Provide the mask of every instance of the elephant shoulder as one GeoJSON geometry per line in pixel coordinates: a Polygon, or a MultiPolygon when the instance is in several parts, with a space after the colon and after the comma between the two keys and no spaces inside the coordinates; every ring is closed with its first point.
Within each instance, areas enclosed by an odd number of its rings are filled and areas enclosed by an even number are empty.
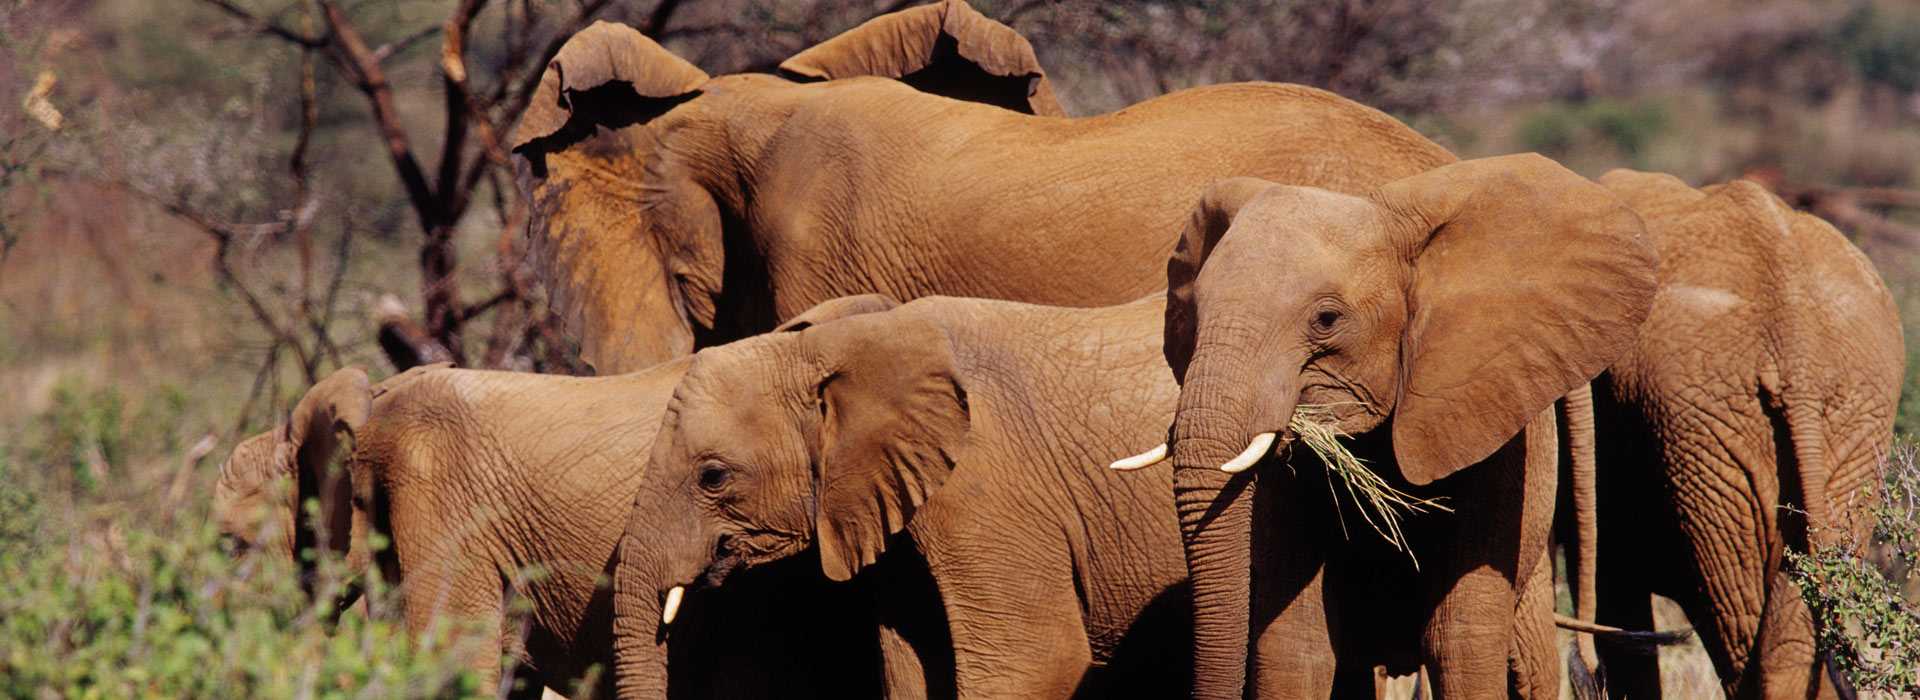
{"type": "Polygon", "coordinates": [[[471,438],[475,399],[472,393],[476,371],[440,367],[418,372],[411,371],[382,382],[377,389],[373,415],[363,435],[356,437],[355,459],[367,460],[393,478],[406,474],[438,471],[437,463],[451,460],[455,446],[471,438]]]}

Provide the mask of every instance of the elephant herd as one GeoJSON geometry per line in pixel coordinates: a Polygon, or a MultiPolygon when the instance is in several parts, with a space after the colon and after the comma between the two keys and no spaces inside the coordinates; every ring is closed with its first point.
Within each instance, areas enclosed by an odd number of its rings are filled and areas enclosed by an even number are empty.
{"type": "Polygon", "coordinates": [[[487,637],[469,661],[484,679],[626,697],[1372,697],[1378,673],[1425,672],[1437,697],[1558,697],[1565,665],[1583,689],[1633,697],[1660,695],[1650,593],[1679,601],[1733,697],[1845,694],[1813,646],[1813,619],[1782,569],[1783,551],[1867,536],[1858,513],[1889,443],[1905,354],[1892,298],[1870,265],[1834,228],[1745,181],[1696,189],[1666,175],[1616,171],[1593,182],[1535,154],[1463,161],[1386,114],[1311,87],[1253,82],[1186,89],[1097,117],[1064,116],[1027,39],[956,0],[881,16],[783,62],[776,73],[709,76],[628,26],[598,22],[564,44],[511,137],[542,275],[597,378],[419,367],[377,383],[349,367],[312,386],[284,425],[237,445],[215,488],[215,517],[239,547],[313,567],[300,549],[322,546],[400,586],[400,614],[417,633],[453,616],[487,637]],[[1302,445],[1308,427],[1332,432],[1379,487],[1420,507],[1393,514],[1366,507],[1348,468],[1302,445]],[[1574,612],[1556,616],[1554,544],[1564,545],[1574,612]],[[1581,633],[1572,664],[1562,664],[1556,625],[1581,633]]]}

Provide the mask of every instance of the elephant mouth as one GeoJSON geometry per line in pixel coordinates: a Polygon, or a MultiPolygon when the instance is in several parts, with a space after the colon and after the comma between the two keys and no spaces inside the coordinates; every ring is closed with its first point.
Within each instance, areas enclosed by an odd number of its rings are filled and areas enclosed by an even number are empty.
{"type": "Polygon", "coordinates": [[[679,607],[687,594],[722,586],[733,574],[746,569],[797,554],[811,544],[806,539],[787,532],[768,530],[754,530],[736,534],[723,535],[716,541],[711,558],[689,579],[669,583],[662,592],[662,625],[670,625],[677,616],[679,607]]]}

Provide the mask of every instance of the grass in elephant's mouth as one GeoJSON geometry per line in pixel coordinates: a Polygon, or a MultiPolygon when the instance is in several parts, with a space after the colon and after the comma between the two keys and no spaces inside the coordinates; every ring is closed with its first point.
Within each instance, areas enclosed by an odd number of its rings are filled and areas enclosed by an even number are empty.
{"type": "MultiPolygon", "coordinates": [[[[1339,496],[1334,483],[1336,477],[1368,525],[1391,544],[1408,555],[1417,570],[1418,561],[1406,541],[1401,525],[1402,515],[1422,513],[1430,509],[1451,512],[1439,499],[1418,498],[1395,488],[1343,444],[1340,439],[1350,437],[1338,428],[1334,413],[1337,404],[1307,404],[1296,407],[1287,427],[1297,436],[1297,442],[1312,451],[1326,465],[1330,492],[1337,501],[1339,496]]],[[[1341,526],[1346,531],[1343,515],[1341,526]]]]}

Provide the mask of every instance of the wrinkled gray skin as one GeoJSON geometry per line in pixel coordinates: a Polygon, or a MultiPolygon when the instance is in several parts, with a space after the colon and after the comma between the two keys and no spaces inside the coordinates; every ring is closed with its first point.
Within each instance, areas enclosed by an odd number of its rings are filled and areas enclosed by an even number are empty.
{"type": "Polygon", "coordinates": [[[631,516],[615,579],[617,677],[622,697],[658,697],[647,667],[661,658],[656,640],[678,644],[682,622],[661,626],[662,603],[674,586],[688,587],[680,614],[714,605],[712,594],[731,588],[739,572],[796,557],[816,562],[825,578],[874,584],[890,693],[897,697],[1175,696],[1186,684],[1187,597],[1167,473],[1123,475],[1105,468],[1109,459],[1159,441],[1172,414],[1175,387],[1158,357],[1162,300],[1157,296],[1119,307],[1074,309],[938,297],[701,351],[675,394],[631,516]]]}
{"type": "MultiPolygon", "coordinates": [[[[1809,520],[1816,525],[1814,537],[1831,544],[1863,542],[1873,524],[1859,515],[1877,487],[1876,464],[1888,449],[1906,359],[1897,312],[1887,289],[1864,256],[1823,220],[1793,210],[1753,183],[1739,182],[1697,190],[1670,176],[1617,170],[1600,180],[1640,213],[1661,256],[1660,292],[1632,351],[1595,383],[1600,435],[1601,621],[1646,629],[1651,624],[1650,591],[1676,599],[1688,612],[1731,698],[1835,697],[1836,689],[1814,653],[1812,620],[1798,591],[1781,570],[1784,551],[1807,549],[1809,520]]],[[[1618,652],[1606,659],[1611,689],[1637,698],[1660,694],[1657,660],[1618,652]]]]}

